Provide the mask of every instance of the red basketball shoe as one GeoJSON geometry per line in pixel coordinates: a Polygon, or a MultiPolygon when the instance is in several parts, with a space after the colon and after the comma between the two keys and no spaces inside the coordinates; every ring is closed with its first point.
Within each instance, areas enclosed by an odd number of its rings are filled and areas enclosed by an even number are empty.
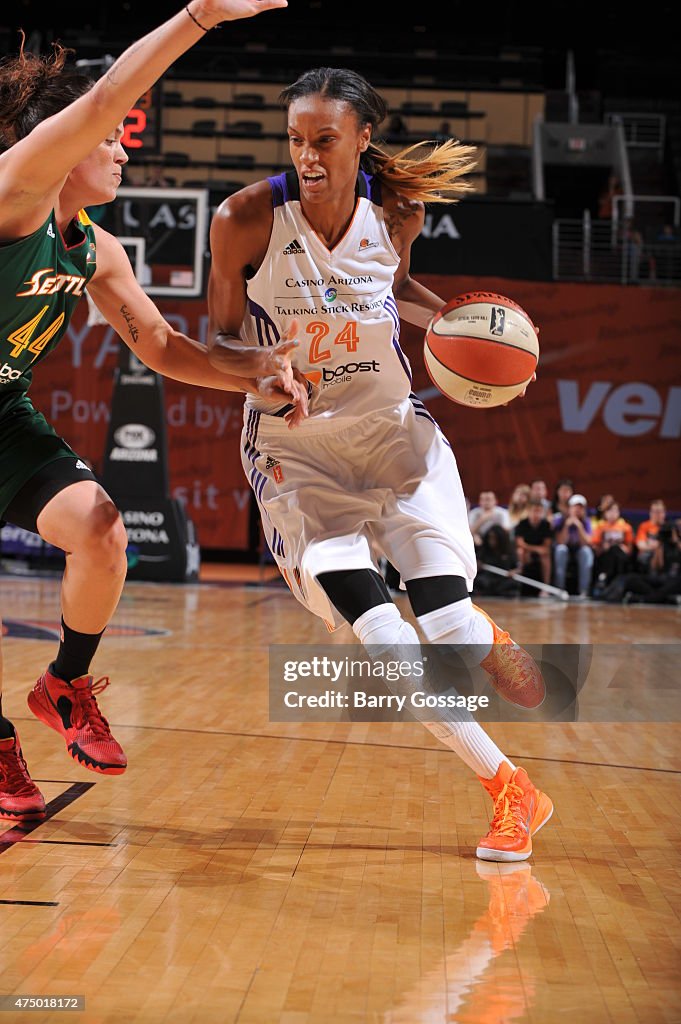
{"type": "Polygon", "coordinates": [[[43,819],[46,814],[45,800],[30,776],[20,745],[18,735],[15,730],[15,736],[0,740],[0,819],[17,822],[43,819]]]}
{"type": "Polygon", "coordinates": [[[489,833],[480,840],[476,853],[479,859],[493,861],[524,861],[532,854],[532,837],[550,818],[553,812],[553,803],[547,795],[535,788],[524,769],[518,766],[514,771],[507,762],[502,762],[494,779],[478,778],[494,800],[494,814],[489,833]]]}
{"type": "Polygon", "coordinates": [[[110,775],[123,773],[127,766],[127,759],[121,747],[112,735],[108,723],[99,710],[95,696],[110,684],[107,676],[94,682],[92,676],[86,675],[66,682],[46,671],[38,680],[27,698],[29,708],[38,718],[65,738],[67,749],[71,756],[82,765],[92,771],[110,775]]]}
{"type": "Polygon", "coordinates": [[[491,684],[497,693],[508,702],[527,710],[535,710],[543,703],[546,693],[545,683],[539,668],[533,658],[521,647],[512,640],[508,632],[502,631],[483,609],[474,604],[473,607],[489,621],[493,630],[493,643],[491,651],[481,663],[481,667],[489,674],[491,684]]]}

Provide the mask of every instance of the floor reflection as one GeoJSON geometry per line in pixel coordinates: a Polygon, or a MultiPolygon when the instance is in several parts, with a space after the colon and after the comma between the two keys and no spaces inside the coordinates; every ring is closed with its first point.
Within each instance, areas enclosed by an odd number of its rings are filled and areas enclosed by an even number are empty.
{"type": "Polygon", "coordinates": [[[423,975],[411,990],[403,994],[396,1006],[383,1015],[383,1024],[492,1024],[509,1024],[522,1020],[534,1004],[536,983],[532,956],[523,960],[521,940],[532,920],[547,908],[550,898],[548,890],[533,874],[531,865],[526,862],[504,864],[476,861],[476,872],[489,891],[487,907],[458,947],[432,970],[423,975]]]}

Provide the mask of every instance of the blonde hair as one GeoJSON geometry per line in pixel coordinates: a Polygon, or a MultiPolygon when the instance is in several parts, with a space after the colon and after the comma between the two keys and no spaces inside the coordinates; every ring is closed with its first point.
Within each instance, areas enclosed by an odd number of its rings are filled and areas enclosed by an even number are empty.
{"type": "Polygon", "coordinates": [[[426,141],[415,143],[391,156],[374,143],[370,144],[366,155],[372,163],[372,171],[380,181],[407,199],[418,200],[429,203],[455,203],[465,194],[475,190],[475,185],[465,176],[472,172],[477,165],[478,155],[476,147],[450,139],[439,144],[426,141]]]}

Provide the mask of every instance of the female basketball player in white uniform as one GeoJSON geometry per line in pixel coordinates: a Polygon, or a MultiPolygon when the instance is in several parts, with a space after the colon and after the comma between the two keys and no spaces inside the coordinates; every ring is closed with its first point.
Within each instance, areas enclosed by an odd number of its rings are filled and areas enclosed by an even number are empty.
{"type": "MultiPolygon", "coordinates": [[[[209,345],[215,366],[226,365],[233,345],[269,346],[295,331],[300,344],[293,358],[298,374],[309,382],[309,412],[247,396],[242,444],[242,462],[258,501],[268,544],[296,599],[334,628],[347,620],[361,643],[373,650],[420,644],[417,632],[400,615],[374,562],[377,547],[400,572],[420,628],[427,641],[451,645],[488,671],[492,685],[506,699],[526,708],[536,708],[544,698],[544,683],[535,662],[469,600],[477,564],[461,484],[451,446],[411,388],[410,366],[399,345],[400,317],[423,328],[445,301],[409,277],[410,248],[424,223],[424,201],[455,201],[469,187],[461,177],[474,165],[474,149],[449,142],[426,154],[406,150],[392,158],[371,143],[372,133],[387,115],[385,102],[362,77],[349,70],[322,68],[308,72],[281,94],[286,107],[293,171],[246,187],[223,202],[211,226],[212,266],[209,287],[209,345]]],[[[551,817],[552,801],[533,786],[524,769],[513,766],[475,720],[425,724],[476,772],[495,803],[492,825],[476,851],[485,860],[523,860],[532,852],[532,835],[551,817]]]]}

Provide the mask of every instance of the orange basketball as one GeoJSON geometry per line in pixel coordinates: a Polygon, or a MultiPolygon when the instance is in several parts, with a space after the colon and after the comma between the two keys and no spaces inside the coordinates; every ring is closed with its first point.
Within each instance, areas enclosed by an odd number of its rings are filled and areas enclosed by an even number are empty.
{"type": "Polygon", "coordinates": [[[470,407],[495,407],[509,402],[523,391],[533,376],[538,362],[539,352],[537,330],[525,310],[510,298],[494,293],[479,291],[460,295],[447,302],[433,317],[426,331],[424,346],[424,359],[429,376],[438,389],[451,400],[470,407]]]}

